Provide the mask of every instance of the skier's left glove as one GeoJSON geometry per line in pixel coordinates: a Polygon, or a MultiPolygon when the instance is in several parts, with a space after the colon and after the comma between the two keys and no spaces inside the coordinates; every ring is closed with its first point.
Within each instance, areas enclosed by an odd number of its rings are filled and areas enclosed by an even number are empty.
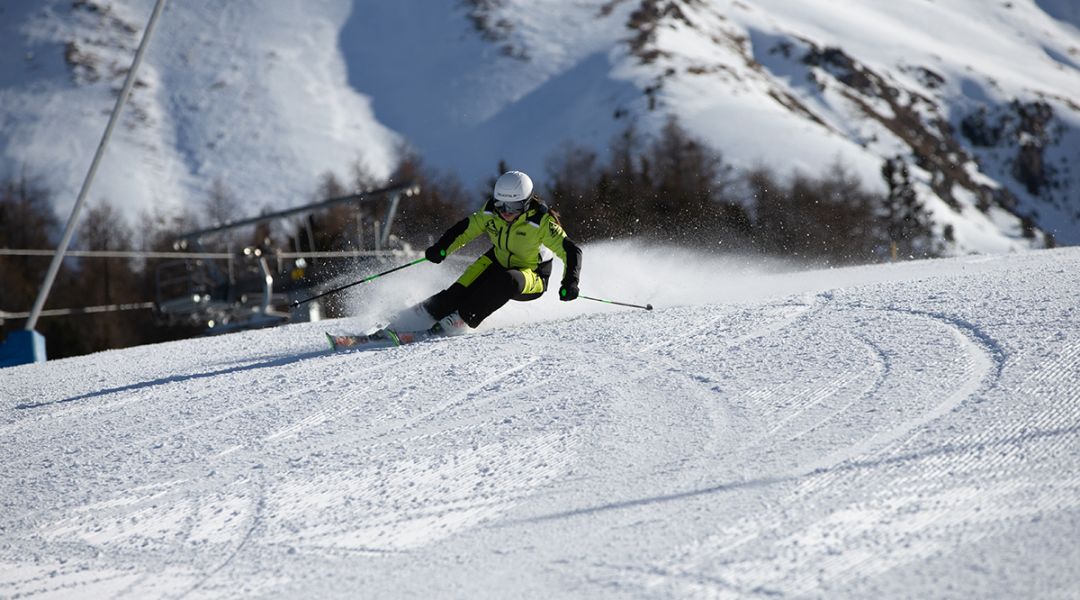
{"type": "Polygon", "coordinates": [[[436,245],[434,245],[426,249],[425,256],[430,263],[438,264],[442,262],[446,255],[446,251],[436,245]]]}
{"type": "Polygon", "coordinates": [[[571,301],[575,299],[579,296],[579,289],[578,282],[573,280],[569,280],[563,282],[559,291],[559,296],[561,301],[571,301]]]}

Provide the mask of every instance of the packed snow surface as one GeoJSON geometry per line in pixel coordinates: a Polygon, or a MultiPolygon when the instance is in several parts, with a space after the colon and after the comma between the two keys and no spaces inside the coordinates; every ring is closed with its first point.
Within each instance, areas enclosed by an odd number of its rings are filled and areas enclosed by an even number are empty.
{"type": "Polygon", "coordinates": [[[1080,249],[1070,249],[784,274],[778,268],[611,244],[585,249],[584,293],[655,305],[652,312],[553,299],[509,306],[472,334],[390,349],[331,353],[322,333],[366,330],[381,309],[431,291],[457,268],[424,264],[348,299],[358,310],[355,318],[134,348],[0,370],[0,596],[126,598],[333,597],[1005,597],[1060,598],[1080,596],[1080,329],[1080,249]]]}

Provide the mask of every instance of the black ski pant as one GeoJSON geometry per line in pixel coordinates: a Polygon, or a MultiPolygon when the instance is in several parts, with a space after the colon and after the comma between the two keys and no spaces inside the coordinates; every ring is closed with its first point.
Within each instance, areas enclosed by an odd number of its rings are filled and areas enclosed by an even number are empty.
{"type": "MultiPolygon", "coordinates": [[[[540,297],[544,292],[523,293],[526,283],[526,276],[520,270],[503,268],[494,259],[494,251],[489,251],[488,255],[492,260],[490,265],[468,286],[456,282],[447,288],[424,301],[423,306],[434,319],[441,320],[456,310],[469,327],[475,328],[485,319],[510,300],[529,301],[540,297]]],[[[546,290],[552,266],[549,260],[540,264],[536,270],[541,279],[546,290]]]]}

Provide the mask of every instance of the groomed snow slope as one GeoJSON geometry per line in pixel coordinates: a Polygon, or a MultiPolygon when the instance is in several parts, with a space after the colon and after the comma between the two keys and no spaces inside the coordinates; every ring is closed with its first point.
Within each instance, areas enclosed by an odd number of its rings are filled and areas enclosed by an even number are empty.
{"type": "MultiPolygon", "coordinates": [[[[607,246],[586,249],[585,290],[655,304],[653,313],[550,299],[509,308],[472,335],[386,350],[330,354],[321,333],[363,328],[359,318],[127,349],[0,371],[0,596],[133,597],[760,597],[1076,597],[1080,592],[1080,309],[1080,250],[1069,249],[782,275],[711,261],[607,246]]],[[[446,277],[450,269],[423,264],[413,278],[446,277]]]]}

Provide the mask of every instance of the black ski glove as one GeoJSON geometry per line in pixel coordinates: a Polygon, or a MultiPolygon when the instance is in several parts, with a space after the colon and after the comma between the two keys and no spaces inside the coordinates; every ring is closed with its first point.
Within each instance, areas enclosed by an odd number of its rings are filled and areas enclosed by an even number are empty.
{"type": "Polygon", "coordinates": [[[564,281],[559,291],[560,301],[571,301],[575,299],[579,296],[579,287],[577,281],[570,280],[568,281],[564,281]]]}
{"type": "Polygon", "coordinates": [[[446,251],[434,245],[426,249],[425,256],[430,263],[438,264],[442,262],[446,255],[446,251]]]}

